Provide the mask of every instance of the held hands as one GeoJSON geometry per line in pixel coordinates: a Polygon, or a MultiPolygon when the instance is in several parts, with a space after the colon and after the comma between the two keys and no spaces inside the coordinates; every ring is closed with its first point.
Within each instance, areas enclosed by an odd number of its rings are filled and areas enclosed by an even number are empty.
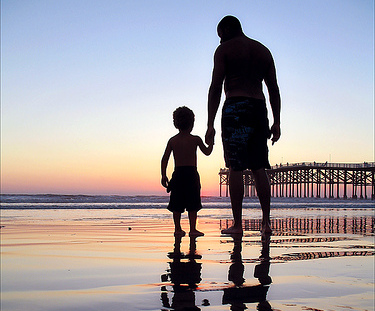
{"type": "Polygon", "coordinates": [[[162,176],[161,183],[166,189],[168,186],[169,181],[167,177],[168,176],[162,176]]]}
{"type": "Polygon", "coordinates": [[[214,145],[214,143],[215,129],[212,127],[208,127],[206,132],[205,139],[206,144],[210,146],[214,145]]]}
{"type": "Polygon", "coordinates": [[[276,123],[275,122],[272,126],[270,132],[271,130],[272,139],[271,137],[272,143],[272,145],[279,140],[279,139],[281,135],[281,133],[280,124],[276,123]]]}

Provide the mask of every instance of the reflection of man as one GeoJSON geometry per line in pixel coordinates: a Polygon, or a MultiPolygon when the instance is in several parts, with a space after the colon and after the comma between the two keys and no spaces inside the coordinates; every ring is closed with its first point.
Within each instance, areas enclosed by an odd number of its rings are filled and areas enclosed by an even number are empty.
{"type": "Polygon", "coordinates": [[[244,285],[245,280],[244,277],[244,266],[241,253],[242,251],[242,236],[236,235],[232,235],[234,244],[233,251],[231,255],[231,259],[232,263],[228,272],[228,280],[233,282],[234,286],[229,287],[224,289],[224,293],[222,301],[223,304],[230,304],[231,306],[230,310],[242,311],[247,309],[245,303],[251,303],[258,302],[257,310],[272,310],[272,309],[269,303],[266,299],[269,286],[273,281],[269,275],[270,265],[269,249],[270,239],[263,239],[262,244],[262,248],[260,258],[260,264],[256,265],[254,271],[254,277],[258,279],[260,284],[255,286],[250,286],[244,285]]]}
{"type": "Polygon", "coordinates": [[[224,154],[226,165],[229,169],[229,184],[234,223],[232,227],[225,229],[222,233],[242,233],[242,202],[244,193],[243,184],[243,170],[251,168],[254,178],[257,192],[262,209],[263,216],[262,225],[262,234],[271,234],[270,219],[270,184],[264,168],[270,168],[268,157],[267,139],[272,136],[272,143],[278,141],[280,134],[280,97],[274,62],[270,51],[260,43],[247,37],[242,31],[241,25],[238,19],[232,16],[226,16],[219,23],[217,29],[221,42],[214,55],[214,65],[212,79],[208,97],[208,126],[206,134],[206,143],[212,144],[215,135],[214,120],[219,106],[223,82],[226,98],[222,113],[222,134],[224,154]],[[267,87],[273,114],[273,126],[269,129],[265,99],[262,88],[263,80],[267,87]]]}

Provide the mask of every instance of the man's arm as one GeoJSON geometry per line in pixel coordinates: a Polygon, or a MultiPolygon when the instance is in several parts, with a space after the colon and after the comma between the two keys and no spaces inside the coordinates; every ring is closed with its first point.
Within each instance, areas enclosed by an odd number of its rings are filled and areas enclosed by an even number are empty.
{"type": "Polygon", "coordinates": [[[212,76],[211,84],[209,89],[208,98],[208,117],[207,130],[205,138],[205,142],[209,145],[213,145],[215,132],[214,126],[214,122],[216,115],[220,102],[222,90],[222,87],[225,75],[225,67],[224,58],[221,46],[219,46],[216,51],[214,57],[214,66],[212,76]]]}
{"type": "Polygon", "coordinates": [[[172,150],[170,142],[169,140],[161,161],[161,175],[162,177],[161,182],[164,187],[167,188],[168,184],[168,179],[166,175],[167,163],[168,165],[169,158],[172,151],[172,150]]]}
{"type": "Polygon", "coordinates": [[[276,75],[276,71],[275,66],[273,60],[272,61],[269,71],[265,79],[265,82],[268,90],[270,103],[273,115],[274,122],[271,128],[272,140],[272,144],[278,141],[281,135],[280,124],[281,99],[278,85],[276,75]]]}

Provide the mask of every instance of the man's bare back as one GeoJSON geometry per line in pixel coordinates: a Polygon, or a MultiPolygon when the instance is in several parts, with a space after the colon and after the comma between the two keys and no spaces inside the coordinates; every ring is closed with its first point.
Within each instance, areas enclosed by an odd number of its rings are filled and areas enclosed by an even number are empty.
{"type": "Polygon", "coordinates": [[[221,39],[221,43],[215,51],[212,78],[208,96],[208,129],[206,133],[206,143],[212,142],[215,132],[213,125],[214,121],[220,102],[223,83],[224,83],[224,89],[227,99],[233,97],[249,97],[263,100],[265,99],[262,87],[262,81],[266,83],[274,119],[274,123],[271,128],[272,138],[273,143],[279,139],[280,135],[280,96],[277,82],[275,66],[271,52],[261,43],[249,38],[241,31],[234,35],[229,35],[222,29],[218,28],[218,34],[221,39]]]}
{"type": "MultiPolygon", "coordinates": [[[[226,98],[241,96],[261,99],[265,99],[262,88],[262,81],[269,79],[272,74],[273,60],[270,52],[264,45],[243,35],[242,35],[225,42],[218,47],[216,56],[225,59],[225,76],[224,87],[226,98]]],[[[219,61],[218,64],[223,63],[219,61]]]]}

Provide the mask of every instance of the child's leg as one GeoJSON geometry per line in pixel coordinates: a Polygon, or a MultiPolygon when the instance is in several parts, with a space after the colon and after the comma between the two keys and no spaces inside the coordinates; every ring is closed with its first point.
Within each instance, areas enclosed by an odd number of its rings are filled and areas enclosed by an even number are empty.
{"type": "Polygon", "coordinates": [[[182,230],[180,222],[181,220],[181,213],[177,212],[173,212],[173,217],[175,229],[174,235],[176,236],[180,236],[181,237],[185,235],[185,232],[182,230]]]}
{"type": "Polygon", "coordinates": [[[204,234],[196,229],[197,211],[188,211],[188,214],[190,226],[190,231],[189,235],[190,237],[194,237],[203,236],[204,234]]]}

